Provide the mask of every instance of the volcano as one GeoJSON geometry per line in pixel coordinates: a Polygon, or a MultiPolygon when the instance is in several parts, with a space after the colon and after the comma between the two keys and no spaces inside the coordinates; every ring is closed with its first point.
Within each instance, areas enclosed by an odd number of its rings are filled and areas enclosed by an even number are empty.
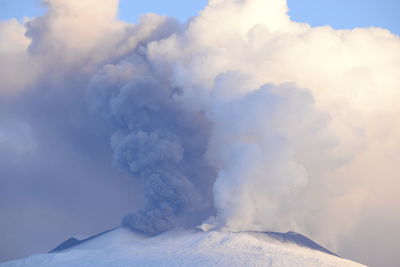
{"type": "Polygon", "coordinates": [[[260,266],[288,266],[292,267],[301,266],[336,266],[347,267],[365,266],[358,263],[342,258],[303,235],[293,232],[284,233],[270,232],[239,232],[187,230],[177,229],[154,236],[150,236],[123,228],[116,228],[82,240],[71,238],[67,240],[48,253],[35,255],[22,259],[1,264],[1,267],[62,266],[112,267],[117,266],[260,266]]]}

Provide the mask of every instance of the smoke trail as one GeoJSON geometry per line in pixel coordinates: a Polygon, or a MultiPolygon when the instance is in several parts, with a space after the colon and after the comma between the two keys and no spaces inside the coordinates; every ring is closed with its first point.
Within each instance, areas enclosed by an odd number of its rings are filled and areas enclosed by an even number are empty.
{"type": "MultiPolygon", "coordinates": [[[[175,217],[180,214],[189,213],[185,216],[199,217],[192,212],[200,213],[211,208],[210,198],[214,172],[205,159],[205,155],[210,126],[202,113],[188,111],[178,102],[172,98],[180,92],[177,88],[170,87],[150,76],[134,75],[132,79],[120,88],[111,87],[106,89],[113,90],[114,95],[97,101],[97,103],[102,102],[105,107],[98,104],[97,108],[107,109],[106,113],[116,130],[111,141],[114,152],[114,164],[129,173],[134,177],[140,178],[144,183],[144,194],[146,201],[146,205],[144,209],[135,213],[126,215],[122,223],[123,225],[153,235],[175,227],[175,217]]],[[[98,86],[94,81],[91,86],[94,93],[98,92],[98,86]]]]}

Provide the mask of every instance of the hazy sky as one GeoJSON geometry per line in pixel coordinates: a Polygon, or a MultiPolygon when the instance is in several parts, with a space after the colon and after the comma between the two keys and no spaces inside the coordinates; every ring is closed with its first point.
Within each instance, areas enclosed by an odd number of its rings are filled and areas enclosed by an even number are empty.
{"type": "MultiPolygon", "coordinates": [[[[400,25],[398,15],[398,11],[400,8],[400,1],[395,0],[319,0],[288,0],[291,18],[296,21],[307,22],[314,26],[329,25],[339,29],[347,29],[357,27],[379,26],[388,29],[397,34],[400,34],[400,25]]],[[[138,16],[144,13],[151,12],[168,15],[178,18],[183,21],[194,15],[206,4],[206,0],[193,0],[189,1],[181,0],[172,0],[168,1],[158,0],[149,0],[145,1],[131,0],[120,0],[120,6],[119,15],[121,19],[131,22],[135,22],[138,16]]],[[[25,16],[31,17],[42,13],[43,9],[41,8],[38,0],[0,0],[0,19],[21,18],[25,16]]]]}

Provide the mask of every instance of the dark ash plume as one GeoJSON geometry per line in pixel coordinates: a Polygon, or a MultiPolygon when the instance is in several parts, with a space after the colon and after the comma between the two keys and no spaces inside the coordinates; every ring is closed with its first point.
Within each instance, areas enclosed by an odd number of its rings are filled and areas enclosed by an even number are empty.
{"type": "MultiPolygon", "coordinates": [[[[210,209],[211,205],[210,197],[214,173],[204,157],[206,150],[210,127],[209,123],[201,113],[188,111],[173,97],[180,92],[175,88],[165,85],[152,76],[137,75],[119,88],[113,88],[114,95],[101,99],[97,103],[97,108],[103,108],[103,114],[107,114],[107,118],[116,129],[111,141],[114,152],[114,164],[134,177],[142,180],[144,184],[144,195],[146,202],[144,209],[128,215],[122,220],[122,225],[152,235],[168,230],[176,226],[175,217],[181,215],[182,211],[191,212],[210,209]]],[[[93,90],[97,92],[97,96],[103,96],[93,84],[93,90]]]]}

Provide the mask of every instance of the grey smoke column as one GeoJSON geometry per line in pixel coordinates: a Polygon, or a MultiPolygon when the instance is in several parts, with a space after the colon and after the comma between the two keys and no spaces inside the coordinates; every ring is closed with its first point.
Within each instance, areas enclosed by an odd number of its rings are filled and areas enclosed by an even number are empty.
{"type": "MultiPolygon", "coordinates": [[[[155,77],[140,75],[135,75],[131,80],[119,87],[115,84],[105,89],[104,93],[114,92],[107,96],[101,93],[101,77],[97,83],[92,84],[92,93],[97,94],[97,108],[104,108],[96,111],[104,114],[115,129],[111,142],[114,152],[114,164],[134,177],[141,179],[144,184],[144,195],[146,203],[144,209],[128,215],[124,218],[122,224],[127,227],[153,235],[172,228],[176,225],[175,218],[185,211],[184,216],[193,216],[193,212],[209,214],[206,210],[211,208],[211,191],[214,173],[204,158],[209,134],[210,125],[202,114],[186,110],[174,97],[180,90],[160,82],[155,77]]],[[[197,223],[205,217],[197,218],[197,223]]]]}

